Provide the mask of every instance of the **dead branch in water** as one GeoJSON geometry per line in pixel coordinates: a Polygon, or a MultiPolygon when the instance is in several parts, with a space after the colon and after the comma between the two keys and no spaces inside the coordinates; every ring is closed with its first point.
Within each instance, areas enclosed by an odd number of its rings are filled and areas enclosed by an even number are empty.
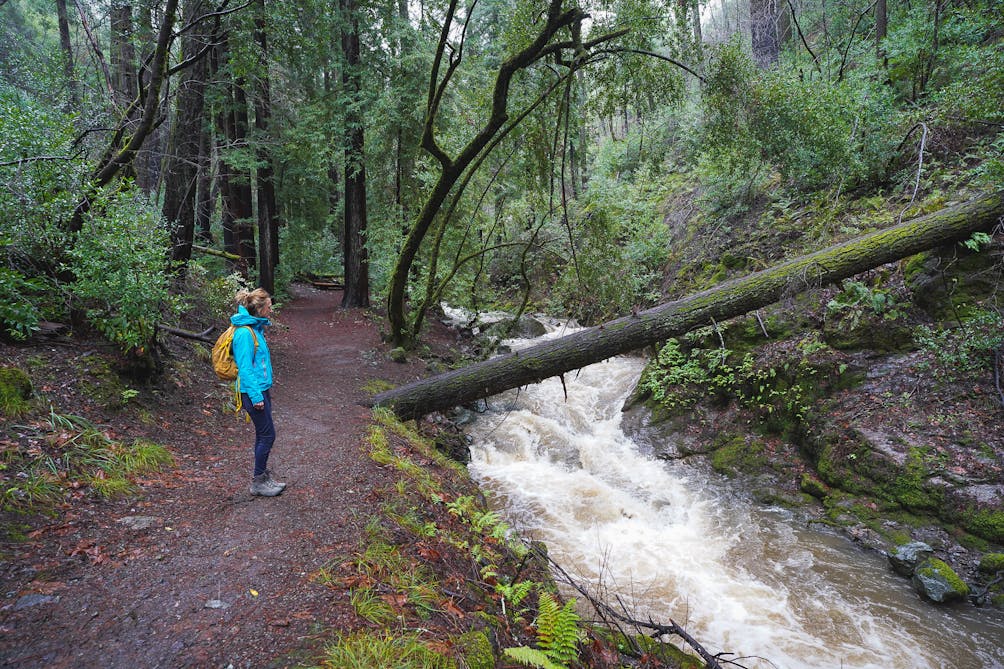
{"type": "Polygon", "coordinates": [[[648,635],[655,639],[664,636],[678,636],[704,660],[707,669],[722,669],[727,666],[746,668],[736,660],[751,659],[760,659],[773,665],[768,659],[752,656],[731,659],[724,657],[735,653],[722,652],[714,654],[707,650],[680,625],[671,619],[668,623],[657,623],[651,620],[645,621],[637,620],[628,614],[627,606],[618,597],[619,610],[593,596],[584,586],[573,578],[558,564],[548,556],[531,547],[540,557],[547,560],[562,579],[585,598],[607,626],[622,631],[620,623],[632,626],[637,630],[649,630],[648,635]]]}

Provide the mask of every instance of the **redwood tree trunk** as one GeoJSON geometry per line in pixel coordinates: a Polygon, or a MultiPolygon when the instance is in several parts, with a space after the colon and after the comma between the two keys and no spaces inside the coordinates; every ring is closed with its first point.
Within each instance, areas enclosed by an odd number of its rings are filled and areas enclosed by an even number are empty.
{"type": "MultiPolygon", "coordinates": [[[[253,212],[251,175],[247,170],[236,168],[227,162],[225,155],[221,155],[220,165],[223,214],[224,246],[226,251],[239,257],[235,267],[244,274],[256,264],[253,228],[253,212]]],[[[221,129],[224,136],[220,154],[246,144],[248,125],[247,99],[241,81],[230,82],[230,93],[224,101],[220,116],[221,129]]]]}
{"type": "Polygon", "coordinates": [[[388,407],[401,418],[408,419],[485,398],[505,390],[530,384],[677,336],[704,325],[742,315],[799,292],[844,279],[893,261],[969,237],[973,232],[992,230],[1004,213],[1004,190],[833,246],[640,313],[628,316],[557,339],[375,395],[368,405],[388,407]]]}
{"type": "Polygon", "coordinates": [[[359,79],[359,70],[361,66],[358,15],[355,0],[341,0],[340,4],[343,15],[342,47],[344,62],[342,78],[345,97],[357,104],[351,104],[346,116],[345,187],[343,252],[344,264],[344,289],[341,307],[346,308],[369,307],[369,287],[368,256],[365,241],[367,223],[365,159],[364,152],[364,123],[358,104],[361,93],[359,79]]]}
{"type": "Polygon", "coordinates": [[[63,53],[63,67],[69,94],[68,106],[67,111],[77,110],[80,105],[79,87],[74,70],[74,61],[69,29],[69,23],[66,0],[56,0],[58,23],[61,49],[63,53]]]}
{"type": "MultiPolygon", "coordinates": [[[[171,228],[172,236],[171,260],[187,263],[191,256],[196,224],[196,201],[199,172],[200,140],[204,121],[205,84],[208,72],[208,63],[204,57],[186,71],[179,85],[174,123],[171,132],[166,168],[163,214],[171,228]]],[[[182,37],[181,57],[189,58],[198,53],[206,37],[200,30],[191,30],[182,37]]],[[[186,21],[192,21],[205,10],[203,0],[187,0],[183,10],[183,16],[186,21]]]]}
{"type": "Polygon", "coordinates": [[[271,109],[270,84],[268,69],[268,48],[266,26],[265,0],[257,0],[257,15],[255,21],[254,37],[258,47],[257,51],[259,69],[255,102],[255,125],[257,132],[256,152],[259,166],[257,171],[258,207],[259,285],[270,293],[275,293],[275,268],[278,263],[278,226],[272,157],[267,147],[271,109]]]}

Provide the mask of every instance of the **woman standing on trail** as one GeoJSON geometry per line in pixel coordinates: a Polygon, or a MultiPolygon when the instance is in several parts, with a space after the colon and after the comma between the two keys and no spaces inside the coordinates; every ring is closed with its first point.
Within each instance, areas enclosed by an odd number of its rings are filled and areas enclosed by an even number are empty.
{"type": "Polygon", "coordinates": [[[237,312],[230,319],[235,328],[232,344],[234,360],[238,368],[238,377],[235,383],[241,403],[255,427],[254,460],[253,476],[250,491],[252,495],[275,496],[282,492],[286,484],[273,480],[267,466],[268,457],[275,439],[275,430],[272,418],[270,391],[272,384],[272,369],[269,350],[264,335],[264,328],[271,323],[269,319],[272,309],[271,296],[261,287],[251,291],[241,290],[236,294],[237,312]]]}

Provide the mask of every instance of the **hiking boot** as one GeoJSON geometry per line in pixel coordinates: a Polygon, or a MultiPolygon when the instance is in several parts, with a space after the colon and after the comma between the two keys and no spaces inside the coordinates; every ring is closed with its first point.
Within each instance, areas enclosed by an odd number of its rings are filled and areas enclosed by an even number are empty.
{"type": "Polygon", "coordinates": [[[266,480],[281,491],[285,488],[287,484],[283,482],[278,481],[272,478],[272,474],[271,470],[266,470],[264,474],[266,480]]]}
{"type": "Polygon", "coordinates": [[[268,474],[262,474],[253,477],[250,489],[251,495],[256,496],[267,496],[269,497],[277,495],[283,490],[268,479],[268,474]]]}

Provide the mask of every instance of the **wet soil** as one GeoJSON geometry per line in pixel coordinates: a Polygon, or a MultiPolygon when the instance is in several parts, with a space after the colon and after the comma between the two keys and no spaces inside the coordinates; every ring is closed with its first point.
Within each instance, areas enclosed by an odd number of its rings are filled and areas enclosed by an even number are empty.
{"type": "MultiPolygon", "coordinates": [[[[75,500],[53,517],[33,521],[25,542],[4,538],[0,573],[0,667],[286,667],[311,654],[329,630],[358,627],[346,593],[322,585],[314,576],[326,565],[348,554],[358,545],[378,489],[393,483],[393,474],[373,463],[361,447],[371,412],[360,403],[371,395],[363,387],[378,379],[395,385],[426,374],[424,362],[392,363],[379,336],[379,320],[367,311],[339,309],[341,294],[299,285],[267,334],[275,368],[274,415],[278,435],[269,464],[277,478],[289,484],[281,497],[263,498],[250,496],[252,425],[220,409],[226,392],[203,364],[188,387],[160,394],[162,404],[151,407],[156,426],[116,426],[118,433],[147,433],[174,453],[178,467],[142,480],[142,495],[119,501],[75,500]]],[[[33,351],[9,348],[2,352],[25,357],[33,351]]]]}

